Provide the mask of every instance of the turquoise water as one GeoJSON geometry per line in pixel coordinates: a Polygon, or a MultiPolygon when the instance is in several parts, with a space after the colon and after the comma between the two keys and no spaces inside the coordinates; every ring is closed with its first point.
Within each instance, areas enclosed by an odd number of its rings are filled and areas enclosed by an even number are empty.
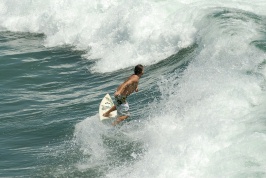
{"type": "Polygon", "coordinates": [[[0,177],[153,177],[262,177],[266,177],[266,97],[265,93],[266,65],[266,2],[258,0],[253,2],[245,1],[166,1],[72,1],[36,1],[0,0],[0,135],[0,177]],[[130,106],[131,117],[116,127],[100,122],[98,116],[99,103],[106,93],[112,94],[120,83],[133,73],[133,67],[140,63],[145,66],[145,73],[139,84],[140,91],[131,95],[128,99],[130,106]]]}

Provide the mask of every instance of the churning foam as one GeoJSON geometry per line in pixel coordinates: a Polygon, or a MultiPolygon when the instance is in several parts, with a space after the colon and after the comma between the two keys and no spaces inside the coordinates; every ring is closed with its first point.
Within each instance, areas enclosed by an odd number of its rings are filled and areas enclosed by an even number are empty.
{"type": "Polygon", "coordinates": [[[120,0],[91,0],[87,1],[51,0],[44,1],[40,0],[33,1],[29,0],[22,1],[18,0],[0,0],[0,30],[20,31],[25,32],[43,33],[46,35],[45,46],[50,47],[65,45],[72,45],[78,49],[87,51],[87,54],[83,56],[88,59],[97,60],[94,66],[91,70],[98,72],[108,72],[121,69],[141,63],[145,65],[150,65],[156,63],[177,52],[182,48],[186,47],[194,43],[197,30],[194,23],[202,18],[206,13],[205,9],[209,7],[215,7],[226,6],[251,11],[255,9],[257,13],[265,13],[262,0],[253,1],[251,5],[249,1],[225,1],[221,2],[217,1],[196,1],[198,0],[185,1],[181,0],[177,1],[171,0],[161,1],[153,0],[149,1],[133,0],[124,1],[120,0]]]}
{"type": "MultiPolygon", "coordinates": [[[[162,99],[153,112],[151,121],[146,126],[143,141],[148,148],[142,159],[130,168],[124,168],[111,174],[110,177],[122,176],[131,177],[228,177],[264,177],[266,165],[266,146],[265,115],[266,99],[264,90],[265,86],[265,53],[254,47],[251,42],[261,37],[260,31],[255,29],[263,29],[263,23],[258,22],[249,16],[233,10],[223,13],[227,20],[217,19],[218,15],[206,20],[201,31],[200,44],[204,45],[199,53],[182,74],[170,74],[164,77],[159,84],[162,95],[162,99]]],[[[222,15],[223,10],[217,14],[222,15]]]]}
{"type": "Polygon", "coordinates": [[[108,128],[105,124],[104,126],[99,119],[99,115],[95,115],[95,116],[87,118],[75,126],[75,134],[74,132],[75,139],[74,141],[79,145],[81,150],[83,154],[89,157],[89,159],[84,159],[85,161],[78,163],[77,166],[80,170],[85,170],[91,168],[96,167],[102,164],[102,162],[107,162],[107,148],[105,148],[103,142],[102,138],[102,134],[106,134],[108,128]]]}
{"type": "MultiPolygon", "coordinates": [[[[132,135],[139,138],[145,148],[139,160],[126,166],[122,165],[111,169],[105,177],[126,177],[130,178],[143,177],[149,178],[160,177],[192,178],[205,177],[264,177],[266,165],[266,136],[265,127],[266,103],[265,90],[265,53],[252,45],[252,41],[261,38],[261,31],[263,24],[254,19],[248,14],[233,10],[229,11],[218,10],[219,17],[215,15],[202,21],[202,29],[199,33],[198,43],[201,44],[199,53],[182,74],[178,73],[167,74],[158,83],[162,96],[160,101],[153,104],[150,119],[147,123],[143,122],[143,128],[132,135]],[[227,18],[224,22],[222,16],[227,18]]],[[[101,145],[99,149],[105,149],[101,145]]],[[[84,148],[91,148],[90,146],[84,148]]]]}
{"type": "Polygon", "coordinates": [[[147,149],[141,160],[128,167],[119,168],[110,173],[107,177],[178,177],[182,178],[187,177],[265,177],[266,173],[266,137],[265,126],[266,112],[265,81],[266,57],[265,52],[253,46],[252,41],[261,39],[265,35],[261,29],[265,28],[265,24],[250,15],[237,10],[233,9],[227,11],[219,10],[212,16],[202,21],[199,39],[198,43],[202,45],[199,53],[182,74],[174,73],[166,75],[158,84],[163,97],[159,103],[154,103],[156,109],[152,111],[150,123],[146,124],[142,136],[147,149]]]}

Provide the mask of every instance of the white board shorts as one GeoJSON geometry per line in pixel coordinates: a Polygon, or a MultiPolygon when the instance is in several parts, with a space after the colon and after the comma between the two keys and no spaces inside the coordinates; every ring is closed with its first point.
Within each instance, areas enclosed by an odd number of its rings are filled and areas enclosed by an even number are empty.
{"type": "Polygon", "coordinates": [[[129,109],[129,105],[126,101],[126,103],[124,103],[120,105],[116,105],[117,112],[119,116],[130,116],[129,109]]]}

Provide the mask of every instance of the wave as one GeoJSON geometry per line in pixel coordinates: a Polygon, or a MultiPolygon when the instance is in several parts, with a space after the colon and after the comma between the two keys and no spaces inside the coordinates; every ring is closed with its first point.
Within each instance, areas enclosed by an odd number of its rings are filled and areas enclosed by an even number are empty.
{"type": "MultiPolygon", "coordinates": [[[[82,171],[92,168],[103,173],[107,177],[252,177],[265,175],[266,158],[265,151],[265,108],[266,104],[265,93],[266,62],[265,47],[265,2],[257,0],[251,3],[247,1],[157,1],[64,1],[30,1],[0,0],[0,27],[2,31],[19,31],[46,34],[45,45],[49,47],[63,45],[71,45],[78,49],[87,51],[85,58],[96,62],[90,71],[103,73],[126,68],[139,63],[146,65],[148,70],[143,78],[150,81],[142,81],[145,95],[149,96],[155,85],[159,89],[157,99],[150,103],[146,102],[139,114],[145,117],[127,122],[116,131],[111,131],[100,122],[97,115],[86,119],[75,126],[74,141],[78,145],[84,156],[75,166],[82,171]]],[[[71,66],[62,65],[51,69],[66,68],[71,66]]]]}
{"type": "Polygon", "coordinates": [[[0,0],[0,30],[19,31],[37,33],[42,33],[46,35],[45,46],[50,47],[65,45],[71,45],[77,49],[87,51],[84,58],[97,61],[90,71],[104,73],[126,68],[141,63],[145,65],[152,65],[176,53],[181,49],[191,46],[195,41],[200,30],[196,23],[200,23],[202,18],[209,13],[210,9],[217,7],[236,7],[239,9],[250,11],[259,14],[265,14],[264,7],[264,2],[259,0],[251,3],[248,1],[223,1],[222,3],[218,1],[175,1],[171,0],[163,1],[124,1],[114,0],[104,1],[100,0],[94,1],[78,1],[80,2],[66,0],[62,1],[48,1],[44,2],[40,0],[34,1],[0,0]]]}
{"type": "MultiPolygon", "coordinates": [[[[265,16],[241,9],[220,7],[208,9],[199,21],[194,21],[193,26],[197,29],[191,48],[183,48],[175,55],[151,67],[155,72],[160,73],[161,78],[152,73],[156,79],[160,94],[159,99],[145,106],[148,114],[145,118],[147,122],[141,122],[142,127],[138,129],[139,133],[132,135],[142,144],[139,158],[125,165],[124,164],[109,170],[106,177],[221,177],[262,176],[266,175],[264,168],[266,164],[265,156],[265,129],[264,125],[266,100],[265,95],[266,59],[264,43],[265,35],[265,16]]],[[[142,115],[147,114],[143,110],[142,115]]]]}

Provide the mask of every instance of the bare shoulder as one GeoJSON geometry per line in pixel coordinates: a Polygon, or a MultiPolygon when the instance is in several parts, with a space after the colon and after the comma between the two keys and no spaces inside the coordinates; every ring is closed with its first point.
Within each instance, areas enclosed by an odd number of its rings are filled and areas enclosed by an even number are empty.
{"type": "Polygon", "coordinates": [[[131,75],[129,78],[130,81],[133,82],[138,82],[139,81],[139,77],[136,75],[131,75]]]}

